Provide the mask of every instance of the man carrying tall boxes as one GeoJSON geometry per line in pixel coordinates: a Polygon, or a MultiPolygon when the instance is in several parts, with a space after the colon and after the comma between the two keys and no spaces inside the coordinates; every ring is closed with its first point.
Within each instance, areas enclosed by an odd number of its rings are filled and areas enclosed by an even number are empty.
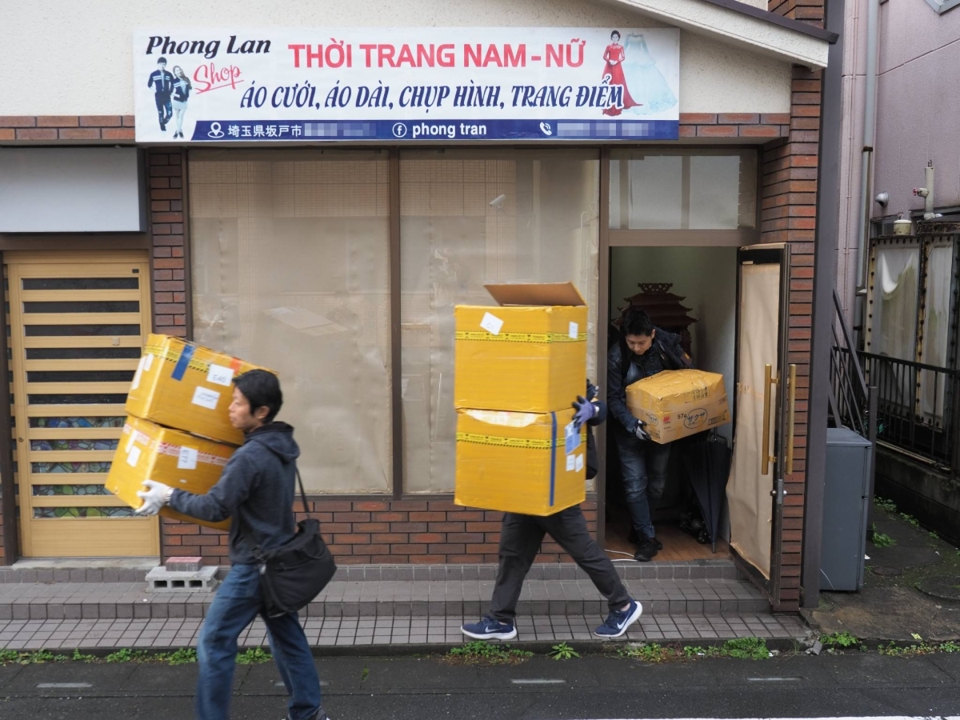
{"type": "Polygon", "coordinates": [[[455,401],[458,419],[455,503],[504,512],[500,537],[498,573],[489,612],[477,623],[464,624],[460,630],[471,638],[508,640],[516,637],[516,607],[524,579],[547,532],[570,554],[608,600],[610,615],[594,634],[604,638],[620,637],[642,614],[641,604],[631,598],[609,559],[590,536],[579,503],[585,499],[585,474],[592,437],[582,425],[597,425],[605,420],[606,408],[586,380],[587,309],[584,300],[572,283],[525,285],[486,285],[488,291],[501,307],[456,306],[455,401]],[[580,396],[586,385],[588,398],[580,396]]]}
{"type": "Polygon", "coordinates": [[[151,335],[127,399],[129,416],[108,479],[108,487],[144,515],[160,514],[229,529],[229,555],[232,565],[204,619],[198,643],[199,673],[194,713],[201,720],[227,720],[239,634],[259,613],[267,626],[269,643],[289,696],[288,717],[294,720],[328,720],[321,703],[320,685],[310,648],[296,613],[268,617],[263,608],[257,553],[270,551],[289,541],[297,533],[293,506],[299,449],[289,425],[274,420],[282,405],[281,384],[274,373],[174,337],[151,335]]]}

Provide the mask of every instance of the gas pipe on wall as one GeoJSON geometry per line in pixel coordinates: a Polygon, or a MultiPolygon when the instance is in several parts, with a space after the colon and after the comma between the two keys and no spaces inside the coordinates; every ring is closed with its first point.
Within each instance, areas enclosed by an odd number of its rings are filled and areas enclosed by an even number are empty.
{"type": "Polygon", "coordinates": [[[934,166],[930,160],[925,170],[925,187],[917,188],[913,188],[913,195],[924,198],[924,220],[932,220],[941,215],[934,212],[934,166]]]}

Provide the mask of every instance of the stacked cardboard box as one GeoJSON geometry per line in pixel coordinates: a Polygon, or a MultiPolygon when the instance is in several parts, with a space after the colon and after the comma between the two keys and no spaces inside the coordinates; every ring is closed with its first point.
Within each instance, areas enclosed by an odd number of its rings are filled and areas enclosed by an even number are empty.
{"type": "MultiPolygon", "coordinates": [[[[218,481],[226,462],[243,439],[243,434],[230,424],[228,410],[232,397],[233,377],[258,367],[235,358],[171,336],[151,334],[148,339],[126,402],[127,418],[106,484],[108,489],[134,508],[143,503],[137,494],[145,480],[150,479],[195,493],[205,493],[218,481]]],[[[161,515],[228,530],[230,522],[207,523],[179,514],[165,507],[161,515]]]]}
{"type": "Polygon", "coordinates": [[[456,306],[455,311],[455,404],[457,412],[456,504],[544,517],[584,501],[585,493],[586,430],[573,431],[571,401],[585,392],[587,311],[583,298],[571,283],[524,285],[486,285],[487,289],[500,306],[456,306]]]}

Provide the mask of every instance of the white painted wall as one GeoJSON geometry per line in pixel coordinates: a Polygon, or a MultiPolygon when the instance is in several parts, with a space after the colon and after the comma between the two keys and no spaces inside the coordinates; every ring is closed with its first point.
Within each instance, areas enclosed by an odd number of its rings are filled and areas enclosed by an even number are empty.
{"type": "MultiPolygon", "coordinates": [[[[348,4],[331,0],[290,0],[280,3],[265,3],[258,0],[166,0],[157,4],[124,0],[33,0],[0,4],[0,115],[110,115],[133,114],[132,32],[136,27],[221,27],[237,21],[237,27],[276,26],[488,26],[661,27],[665,26],[625,7],[588,0],[429,0],[351,0],[348,4]]],[[[683,31],[681,37],[681,112],[730,112],[775,113],[790,112],[790,64],[683,31]]]]}
{"type": "Polygon", "coordinates": [[[881,5],[876,156],[874,190],[889,192],[890,200],[886,211],[873,202],[873,216],[923,209],[923,199],[912,195],[912,189],[924,185],[924,168],[930,159],[936,167],[934,205],[939,208],[960,205],[960,137],[957,132],[957,119],[960,113],[960,9],[939,15],[924,2],[888,2],[881,5]]]}
{"type": "MultiPolygon", "coordinates": [[[[886,191],[891,198],[885,210],[871,199],[870,216],[879,217],[923,208],[923,200],[912,195],[912,189],[924,184],[924,167],[930,159],[936,167],[935,206],[940,208],[960,205],[960,138],[955,130],[960,110],[960,9],[939,16],[924,0],[905,2],[885,2],[880,7],[878,102],[876,128],[873,195],[886,191]]],[[[839,218],[837,285],[848,319],[852,321],[854,293],[857,281],[856,254],[861,185],[860,172],[865,82],[867,0],[846,0],[841,171],[841,204],[839,218]]]]}

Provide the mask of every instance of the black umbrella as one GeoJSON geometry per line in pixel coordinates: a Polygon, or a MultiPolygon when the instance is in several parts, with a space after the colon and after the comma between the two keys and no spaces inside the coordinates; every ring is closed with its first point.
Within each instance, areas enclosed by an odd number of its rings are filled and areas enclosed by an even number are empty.
{"type": "Polygon", "coordinates": [[[721,509],[730,468],[731,452],[725,440],[712,432],[696,440],[686,448],[682,458],[684,468],[698,501],[714,553],[719,529],[721,509]]]}

